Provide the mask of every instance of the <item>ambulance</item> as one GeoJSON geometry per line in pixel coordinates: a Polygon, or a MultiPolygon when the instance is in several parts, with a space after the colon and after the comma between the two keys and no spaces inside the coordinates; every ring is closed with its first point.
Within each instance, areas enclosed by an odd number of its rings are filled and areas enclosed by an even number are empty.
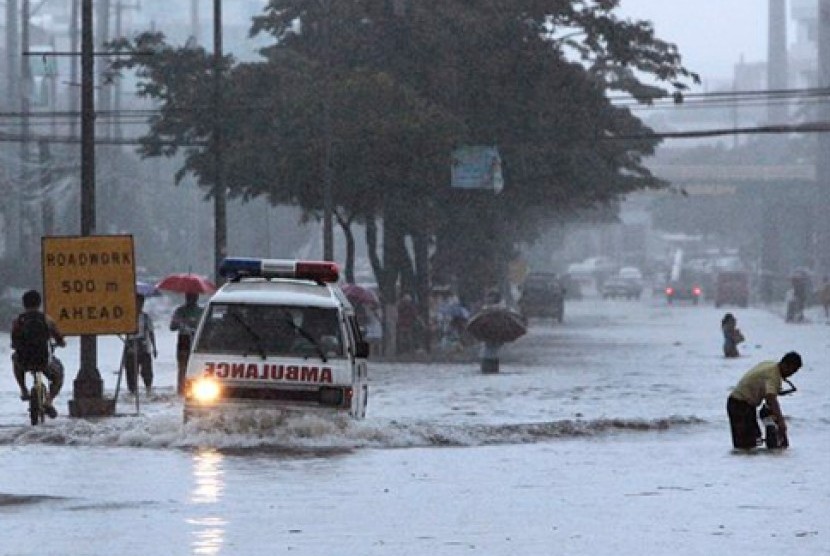
{"type": "Polygon", "coordinates": [[[220,266],[220,274],[228,280],[208,301],[194,337],[186,372],[184,420],[238,409],[267,409],[340,413],[359,419],[365,417],[368,393],[367,378],[368,343],[362,338],[353,308],[337,284],[339,273],[337,265],[331,262],[244,258],[226,258],[220,266]]]}

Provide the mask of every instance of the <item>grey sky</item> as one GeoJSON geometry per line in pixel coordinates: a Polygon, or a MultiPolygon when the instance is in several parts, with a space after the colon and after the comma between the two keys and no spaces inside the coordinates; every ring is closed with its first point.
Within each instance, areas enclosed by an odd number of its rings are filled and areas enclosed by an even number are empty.
{"type": "Polygon", "coordinates": [[[658,37],[678,45],[685,65],[691,70],[700,73],[705,88],[707,82],[731,79],[733,66],[743,54],[747,62],[766,60],[768,0],[622,0],[619,12],[622,16],[652,21],[658,37]]]}

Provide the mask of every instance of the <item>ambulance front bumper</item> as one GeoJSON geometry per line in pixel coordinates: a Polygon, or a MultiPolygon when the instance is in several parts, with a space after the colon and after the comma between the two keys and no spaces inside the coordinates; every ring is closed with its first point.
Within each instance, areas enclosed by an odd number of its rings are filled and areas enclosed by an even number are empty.
{"type": "Polygon", "coordinates": [[[300,411],[316,411],[329,412],[347,411],[351,409],[354,392],[351,386],[318,386],[301,388],[294,386],[277,387],[249,386],[237,384],[215,384],[216,388],[207,388],[193,380],[187,384],[184,410],[185,417],[211,414],[219,410],[224,411],[228,410],[273,409],[300,411]]]}

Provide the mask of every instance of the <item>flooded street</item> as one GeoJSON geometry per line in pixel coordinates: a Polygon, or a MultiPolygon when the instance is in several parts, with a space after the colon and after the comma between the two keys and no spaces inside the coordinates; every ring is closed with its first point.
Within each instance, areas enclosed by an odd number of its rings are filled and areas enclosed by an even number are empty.
{"type": "Polygon", "coordinates": [[[571,302],[564,325],[535,322],[530,334],[507,349],[499,376],[480,375],[476,362],[449,364],[378,363],[370,367],[371,387],[368,418],[362,422],[252,416],[242,421],[181,424],[181,405],[172,395],[172,365],[159,365],[160,393],[135,415],[92,422],[61,417],[36,430],[27,425],[8,370],[3,369],[0,438],[0,514],[5,527],[0,554],[402,554],[655,554],[736,553],[759,546],[803,555],[830,554],[826,516],[830,507],[830,486],[825,467],[830,455],[826,362],[830,329],[822,321],[788,326],[773,310],[747,309],[740,316],[749,341],[746,355],[738,360],[723,360],[718,340],[719,311],[709,307],[667,307],[659,299],[636,302],[571,302]],[[785,349],[799,349],[806,365],[794,378],[800,392],[781,401],[790,418],[792,449],[782,453],[733,454],[723,405],[729,388],[743,371],[762,358],[778,358],[785,349]],[[48,530],[34,547],[31,538],[48,530]]]}
{"type": "Polygon", "coordinates": [[[830,0],[668,2],[664,0],[458,1],[145,0],[6,0],[0,19],[4,95],[0,96],[0,420],[0,556],[291,555],[328,556],[729,556],[761,552],[791,556],[830,555],[830,0]],[[766,423],[756,430],[752,406],[763,407],[766,423]]]}

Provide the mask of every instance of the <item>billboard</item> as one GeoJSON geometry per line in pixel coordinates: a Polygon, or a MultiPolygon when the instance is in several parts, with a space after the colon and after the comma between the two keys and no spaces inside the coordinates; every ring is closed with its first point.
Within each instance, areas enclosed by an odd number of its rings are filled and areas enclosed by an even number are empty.
{"type": "Polygon", "coordinates": [[[137,327],[135,261],[132,235],[103,235],[99,236],[54,236],[42,238],[42,265],[44,300],[44,311],[53,318],[64,335],[88,335],[134,333],[137,327]]]}
{"type": "Polygon", "coordinates": [[[461,189],[479,189],[490,190],[497,193],[502,190],[504,184],[501,159],[497,148],[490,146],[466,146],[455,149],[452,154],[451,181],[451,187],[461,189]]]}

